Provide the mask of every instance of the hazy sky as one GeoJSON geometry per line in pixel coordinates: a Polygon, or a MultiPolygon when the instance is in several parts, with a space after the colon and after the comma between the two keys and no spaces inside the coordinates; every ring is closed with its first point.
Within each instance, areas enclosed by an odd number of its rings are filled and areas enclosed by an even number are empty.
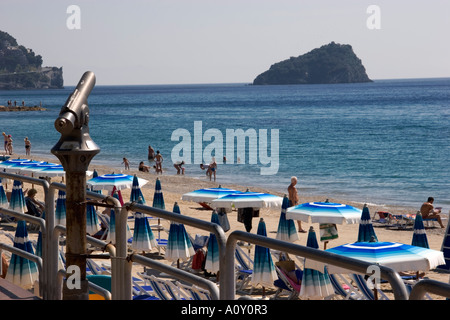
{"type": "Polygon", "coordinates": [[[0,30],[10,33],[19,43],[43,56],[44,66],[63,66],[65,85],[75,85],[85,70],[91,70],[97,75],[97,85],[118,84],[174,84],[197,83],[248,83],[274,63],[294,56],[298,56],[332,41],[343,44],[350,44],[363,63],[371,79],[439,77],[450,77],[450,42],[447,35],[450,30],[450,0],[442,0],[278,0],[123,0],[119,1],[109,0],[0,0],[0,30]],[[69,5],[77,5],[80,9],[79,21],[74,19],[74,12],[66,13],[69,5]],[[379,16],[366,11],[370,5],[379,6],[379,16]],[[367,20],[378,22],[380,29],[372,29],[367,26],[367,20]],[[80,29],[68,29],[67,20],[73,25],[78,21],[80,29]]]}

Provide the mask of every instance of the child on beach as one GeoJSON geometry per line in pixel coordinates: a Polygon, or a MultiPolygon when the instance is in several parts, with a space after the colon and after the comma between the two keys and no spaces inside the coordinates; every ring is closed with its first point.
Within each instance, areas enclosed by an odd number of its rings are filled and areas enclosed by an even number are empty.
{"type": "Polygon", "coordinates": [[[130,169],[130,165],[128,159],[124,157],[123,160],[122,164],[124,164],[125,168],[125,170],[129,170],[130,169]]]}
{"type": "Polygon", "coordinates": [[[181,167],[185,164],[184,161],[180,161],[182,162],[176,162],[174,165],[174,167],[177,171],[178,176],[179,175],[181,171],[182,176],[183,174],[184,176],[185,168],[181,167]]]}
{"type": "Polygon", "coordinates": [[[162,165],[163,159],[162,154],[161,156],[159,149],[156,153],[155,159],[156,169],[156,173],[161,173],[162,175],[162,165]]]}

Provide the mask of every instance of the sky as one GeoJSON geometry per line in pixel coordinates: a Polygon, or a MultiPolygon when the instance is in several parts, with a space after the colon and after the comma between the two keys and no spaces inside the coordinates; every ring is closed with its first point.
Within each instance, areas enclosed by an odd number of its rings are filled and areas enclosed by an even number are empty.
{"type": "Polygon", "coordinates": [[[329,42],[352,45],[355,54],[362,60],[370,79],[390,79],[450,77],[450,42],[447,35],[450,30],[450,1],[446,0],[369,0],[147,0],[0,0],[0,30],[8,32],[21,44],[43,57],[43,66],[63,67],[64,85],[75,85],[86,70],[95,72],[98,85],[188,84],[207,83],[251,83],[257,75],[267,70],[274,63],[304,54],[329,42]],[[80,11],[67,10],[75,4],[80,11]]]}

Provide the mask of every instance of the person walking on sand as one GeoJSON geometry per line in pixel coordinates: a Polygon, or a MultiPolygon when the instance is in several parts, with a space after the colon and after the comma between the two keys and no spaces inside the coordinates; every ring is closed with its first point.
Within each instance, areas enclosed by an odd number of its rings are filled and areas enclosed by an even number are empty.
{"type": "Polygon", "coordinates": [[[24,141],[25,143],[25,153],[28,157],[31,153],[31,143],[29,139],[27,138],[29,137],[25,137],[24,141]]]}
{"type": "Polygon", "coordinates": [[[434,199],[433,197],[429,197],[426,202],[423,203],[420,209],[421,214],[423,219],[436,219],[442,228],[444,228],[444,226],[442,222],[440,214],[442,209],[438,208],[435,209],[433,205],[434,199]]]}
{"type": "Polygon", "coordinates": [[[158,172],[162,174],[162,165],[163,159],[162,154],[161,156],[159,149],[156,153],[155,159],[156,169],[156,173],[158,173],[158,172]]]}
{"type": "Polygon", "coordinates": [[[210,176],[210,182],[213,174],[214,176],[214,181],[216,181],[216,174],[217,168],[217,164],[214,157],[213,157],[211,162],[209,166],[209,167],[211,171],[210,176]]]}
{"type": "Polygon", "coordinates": [[[13,154],[13,140],[11,135],[8,135],[7,138],[7,146],[6,144],[7,153],[11,155],[13,154]]]}
{"type": "MultiPolygon", "coordinates": [[[[292,178],[291,176],[291,183],[288,187],[289,202],[289,206],[293,206],[297,205],[299,200],[297,190],[295,186],[296,186],[297,182],[297,177],[293,176],[292,178]]],[[[306,231],[302,229],[301,221],[299,220],[297,220],[298,228],[298,232],[305,233],[306,233],[306,231]]]]}

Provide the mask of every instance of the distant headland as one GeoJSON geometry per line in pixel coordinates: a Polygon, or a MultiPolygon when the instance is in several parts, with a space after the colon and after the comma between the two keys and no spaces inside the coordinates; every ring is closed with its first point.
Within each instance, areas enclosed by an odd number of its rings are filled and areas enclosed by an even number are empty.
{"type": "Polygon", "coordinates": [[[318,48],[298,57],[294,57],[274,64],[266,71],[258,75],[253,81],[253,85],[272,85],[295,84],[326,84],[349,83],[371,82],[361,61],[355,54],[351,46],[347,44],[343,45],[332,42],[319,48],[318,48]]]}
{"type": "Polygon", "coordinates": [[[62,67],[42,67],[42,56],[35,54],[32,49],[26,48],[22,45],[19,45],[14,37],[5,32],[0,31],[0,90],[29,89],[58,89],[63,88],[63,82],[62,67]]]}

